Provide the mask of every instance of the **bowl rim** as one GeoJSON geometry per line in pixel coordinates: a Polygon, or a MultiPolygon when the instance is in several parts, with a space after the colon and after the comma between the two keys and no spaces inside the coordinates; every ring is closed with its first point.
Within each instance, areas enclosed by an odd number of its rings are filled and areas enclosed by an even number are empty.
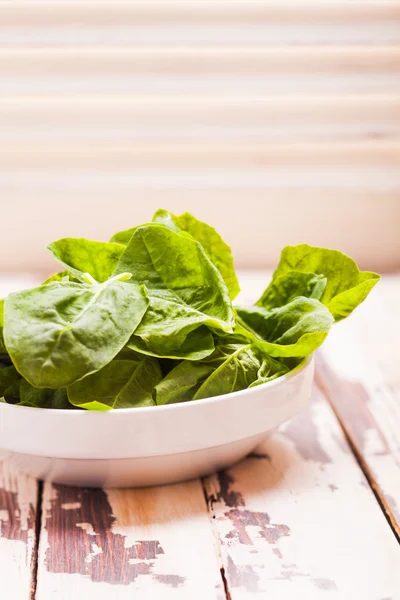
{"type": "Polygon", "coordinates": [[[57,409],[53,409],[37,407],[21,406],[0,402],[0,410],[15,410],[34,411],[34,414],[38,415],[40,410],[46,414],[68,415],[68,418],[79,419],[90,418],[86,415],[103,415],[102,419],[112,415],[121,415],[153,413],[156,408],[158,413],[192,409],[200,404],[203,406],[212,404],[211,405],[227,401],[233,396],[237,397],[245,395],[248,396],[261,391],[280,387],[293,378],[308,367],[315,357],[313,352],[302,359],[298,365],[287,373],[277,378],[254,387],[202,399],[168,404],[142,407],[120,408],[101,411],[57,409]]]}

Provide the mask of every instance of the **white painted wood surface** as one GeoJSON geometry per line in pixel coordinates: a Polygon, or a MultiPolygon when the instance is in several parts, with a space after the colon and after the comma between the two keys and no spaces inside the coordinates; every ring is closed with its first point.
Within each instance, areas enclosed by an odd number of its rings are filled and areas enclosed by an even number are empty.
{"type": "Polygon", "coordinates": [[[314,405],[265,442],[254,455],[224,474],[206,479],[206,491],[214,515],[213,526],[220,543],[225,573],[232,600],[244,600],[266,596],[276,600],[294,598],[320,599],[328,591],[336,598],[372,600],[387,598],[399,598],[400,582],[400,548],[362,472],[359,467],[327,402],[320,394],[314,405]]]}
{"type": "Polygon", "coordinates": [[[393,526],[400,536],[400,329],[399,305],[400,289],[400,276],[384,277],[366,302],[343,324],[333,329],[322,349],[322,356],[325,364],[320,364],[318,381],[327,394],[365,469],[391,520],[393,526]]]}
{"type": "Polygon", "coordinates": [[[6,464],[0,456],[0,575],[1,597],[7,600],[31,600],[31,594],[34,587],[34,573],[36,566],[36,538],[35,525],[37,506],[38,485],[35,479],[17,473],[6,464]]]}
{"type": "Polygon", "coordinates": [[[36,600],[46,600],[53,598],[64,600],[95,596],[100,600],[127,600],[135,597],[145,600],[160,598],[167,600],[193,599],[226,600],[213,535],[200,481],[195,481],[178,485],[138,490],[88,490],[44,484],[43,515],[39,554],[38,582],[36,600]]]}

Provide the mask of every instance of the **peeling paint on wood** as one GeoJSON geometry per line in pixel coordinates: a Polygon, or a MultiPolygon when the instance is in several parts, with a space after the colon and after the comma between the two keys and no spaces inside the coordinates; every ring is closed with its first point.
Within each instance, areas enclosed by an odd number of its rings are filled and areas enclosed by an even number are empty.
{"type": "Polygon", "coordinates": [[[35,544],[36,534],[35,529],[37,494],[37,482],[31,478],[17,473],[6,463],[0,463],[0,570],[1,596],[8,599],[29,600],[34,583],[33,576],[35,565],[35,544]]]}
{"type": "Polygon", "coordinates": [[[232,489],[230,485],[234,483],[234,478],[229,474],[225,471],[221,471],[216,474],[217,479],[219,484],[217,493],[209,498],[211,505],[215,502],[219,502],[222,500],[227,506],[231,507],[244,506],[244,501],[240,493],[232,489]]]}
{"type": "Polygon", "coordinates": [[[18,493],[0,488],[0,536],[6,539],[16,541],[21,541],[27,545],[29,534],[34,529],[35,521],[35,508],[32,502],[29,503],[28,511],[24,518],[21,514],[21,510],[18,498],[18,493]]]}
{"type": "Polygon", "coordinates": [[[270,460],[256,460],[249,458],[230,469],[222,477],[220,473],[204,480],[207,499],[215,517],[212,523],[220,544],[221,555],[232,600],[249,600],[255,597],[271,597],[275,600],[285,600],[293,596],[316,600],[327,594],[349,597],[379,598],[384,590],[389,596],[400,587],[400,573],[392,568],[400,558],[400,551],[369,486],[361,487],[358,482],[365,479],[327,402],[316,387],[314,395],[314,404],[305,412],[286,425],[282,431],[269,437],[256,452],[270,455],[270,460]],[[365,564],[374,564],[374,568],[365,579],[365,564]]]}
{"type": "Polygon", "coordinates": [[[105,490],[98,489],[74,488],[53,484],[54,493],[46,512],[45,523],[48,545],[45,558],[45,565],[48,571],[55,573],[78,573],[85,576],[89,576],[92,581],[126,585],[135,581],[138,576],[152,573],[154,562],[164,552],[158,540],[139,540],[132,546],[126,546],[124,536],[112,532],[112,526],[115,521],[105,490]],[[90,527],[82,527],[82,523],[89,523],[90,527]]]}
{"type": "Polygon", "coordinates": [[[60,600],[75,600],[77,590],[82,598],[95,589],[97,599],[129,600],[136,594],[143,600],[153,600],[157,597],[169,600],[203,599],[218,600],[223,592],[220,568],[202,488],[199,480],[179,485],[131,490],[110,490],[75,488],[46,483],[44,490],[44,505],[39,562],[37,600],[48,600],[49,590],[57,589],[60,600]]]}

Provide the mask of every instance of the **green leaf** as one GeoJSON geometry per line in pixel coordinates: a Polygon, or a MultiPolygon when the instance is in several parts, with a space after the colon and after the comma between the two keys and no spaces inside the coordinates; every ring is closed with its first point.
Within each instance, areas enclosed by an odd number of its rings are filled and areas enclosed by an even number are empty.
{"type": "Polygon", "coordinates": [[[0,303],[0,355],[5,354],[7,354],[7,351],[5,347],[4,340],[4,331],[3,333],[4,325],[4,304],[5,300],[1,298],[0,303]]]}
{"type": "Polygon", "coordinates": [[[36,388],[31,385],[28,381],[22,379],[20,387],[20,401],[17,405],[43,408],[66,409],[72,409],[72,407],[68,400],[67,392],[65,388],[54,390],[50,389],[36,388]]]}
{"type": "Polygon", "coordinates": [[[14,366],[1,366],[0,371],[0,397],[3,397],[5,402],[9,402],[14,403],[18,401],[20,392],[21,376],[15,368],[14,366]]]}
{"type": "Polygon", "coordinates": [[[145,314],[148,304],[148,300],[143,289],[134,284],[112,280],[102,284],[88,285],[56,282],[9,295],[5,302],[5,322],[4,333],[5,345],[16,368],[34,387],[55,389],[62,388],[100,369],[113,359],[125,345],[145,314]]]}
{"type": "Polygon", "coordinates": [[[273,276],[273,280],[289,271],[298,271],[323,275],[327,281],[321,300],[330,310],[336,321],[340,320],[348,316],[365,298],[381,277],[376,273],[359,271],[355,261],[339,251],[329,249],[314,247],[303,244],[296,246],[288,246],[283,249],[278,266],[273,276]]]}
{"type": "Polygon", "coordinates": [[[168,330],[164,326],[160,317],[163,313],[162,310],[157,311],[157,304],[154,304],[151,299],[151,305],[142,322],[144,327],[139,326],[136,332],[143,335],[143,339],[136,334],[132,335],[126,346],[130,349],[143,354],[160,358],[176,359],[199,360],[208,356],[214,351],[214,342],[212,334],[205,326],[197,327],[195,320],[184,327],[178,317],[174,320],[174,315],[177,316],[177,310],[174,314],[170,308],[166,323],[168,330]],[[169,337],[167,331],[171,332],[169,337]]]}
{"type": "MultiPolygon", "coordinates": [[[[217,345],[212,354],[200,361],[184,360],[171,369],[160,383],[156,387],[156,404],[167,404],[191,400],[194,394],[207,377],[234,352],[243,345],[233,344],[225,344],[224,341],[217,340],[217,345]]],[[[225,336],[228,339],[232,336],[225,336]]]]}
{"type": "Polygon", "coordinates": [[[202,325],[214,331],[230,332],[233,326],[233,312],[228,292],[219,272],[206,255],[201,245],[185,233],[177,233],[161,225],[153,224],[136,229],[115,271],[116,274],[128,271],[133,274],[132,280],[145,284],[148,290],[150,305],[145,317],[135,332],[135,337],[129,345],[138,351],[152,355],[173,358],[201,358],[212,352],[214,347],[211,335],[202,325]],[[201,331],[194,333],[200,327],[201,331]]]}
{"type": "Polygon", "coordinates": [[[55,282],[64,282],[62,283],[73,281],[71,282],[81,283],[81,279],[77,279],[79,278],[73,276],[70,272],[65,270],[66,271],[59,272],[54,274],[45,280],[42,284],[43,285],[44,285],[55,282]]]}
{"type": "MultiPolygon", "coordinates": [[[[282,374],[288,370],[283,364],[265,355],[257,348],[248,344],[226,343],[224,339],[216,339],[217,345],[212,355],[203,360],[196,362],[185,360],[172,369],[156,387],[156,404],[161,405],[189,401],[197,398],[199,393],[216,395],[230,392],[235,385],[240,386],[236,389],[242,389],[242,385],[247,386],[251,381],[256,382],[259,378],[261,383],[272,373],[276,371],[282,374]],[[238,380],[234,379],[236,373],[238,380]]],[[[226,336],[227,340],[233,336],[226,336]]]]}
{"type": "Polygon", "coordinates": [[[157,405],[161,405],[182,402],[191,400],[200,386],[215,369],[213,365],[205,363],[184,360],[169,372],[165,378],[156,386],[156,401],[157,405]]]}
{"type": "Polygon", "coordinates": [[[216,368],[197,390],[193,398],[195,400],[204,398],[208,398],[241,390],[246,389],[251,383],[257,379],[257,374],[261,366],[260,361],[256,354],[252,349],[251,345],[240,347],[225,360],[221,365],[216,368]]]}
{"type": "Polygon", "coordinates": [[[158,361],[154,358],[139,355],[128,358],[116,358],[101,370],[68,387],[68,393],[69,401],[75,406],[86,409],[103,411],[115,408],[127,408],[145,406],[154,406],[155,402],[153,398],[154,388],[161,379],[162,375],[158,361]]]}
{"type": "Polygon", "coordinates": [[[274,278],[266,289],[261,297],[257,302],[256,305],[268,310],[274,308],[281,307],[300,296],[320,300],[324,291],[326,284],[326,279],[322,274],[306,273],[295,271],[289,271],[274,278]]]}
{"type": "Polygon", "coordinates": [[[266,353],[274,357],[305,357],[321,345],[327,335],[334,320],[330,312],[322,303],[315,299],[298,297],[284,306],[268,311],[261,307],[237,308],[239,324],[236,331],[251,340],[266,353]]]}
{"type": "Polygon", "coordinates": [[[93,241],[82,238],[64,238],[49,244],[47,247],[53,255],[55,259],[59,262],[80,281],[85,281],[83,274],[88,273],[98,282],[102,283],[109,279],[118,263],[120,257],[126,248],[122,244],[93,241]]]}
{"type": "Polygon", "coordinates": [[[169,228],[176,232],[184,231],[188,233],[197,241],[201,244],[206,254],[220,272],[229,291],[230,297],[232,300],[239,294],[240,289],[234,267],[234,262],[231,250],[214,228],[207,224],[197,219],[189,213],[187,211],[178,217],[163,209],[159,209],[153,217],[153,222],[163,224],[169,228]]]}
{"type": "Polygon", "coordinates": [[[136,226],[132,228],[115,233],[110,240],[110,242],[112,242],[127,246],[136,230],[143,225],[139,225],[141,226],[136,226]]]}

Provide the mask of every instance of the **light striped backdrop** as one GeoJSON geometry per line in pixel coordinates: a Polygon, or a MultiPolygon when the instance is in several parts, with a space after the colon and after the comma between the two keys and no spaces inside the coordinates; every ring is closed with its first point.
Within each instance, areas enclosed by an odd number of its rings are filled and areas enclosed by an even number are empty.
{"type": "Polygon", "coordinates": [[[0,5],[0,201],[1,205],[0,270],[48,270],[50,262],[41,246],[48,240],[66,235],[86,235],[106,239],[109,233],[145,219],[160,205],[175,211],[189,210],[217,226],[232,245],[240,267],[271,266],[283,244],[305,242],[339,247],[355,256],[365,267],[389,270],[400,266],[400,2],[292,2],[217,1],[151,2],[80,0],[65,1],[1,0],[0,5]]]}

